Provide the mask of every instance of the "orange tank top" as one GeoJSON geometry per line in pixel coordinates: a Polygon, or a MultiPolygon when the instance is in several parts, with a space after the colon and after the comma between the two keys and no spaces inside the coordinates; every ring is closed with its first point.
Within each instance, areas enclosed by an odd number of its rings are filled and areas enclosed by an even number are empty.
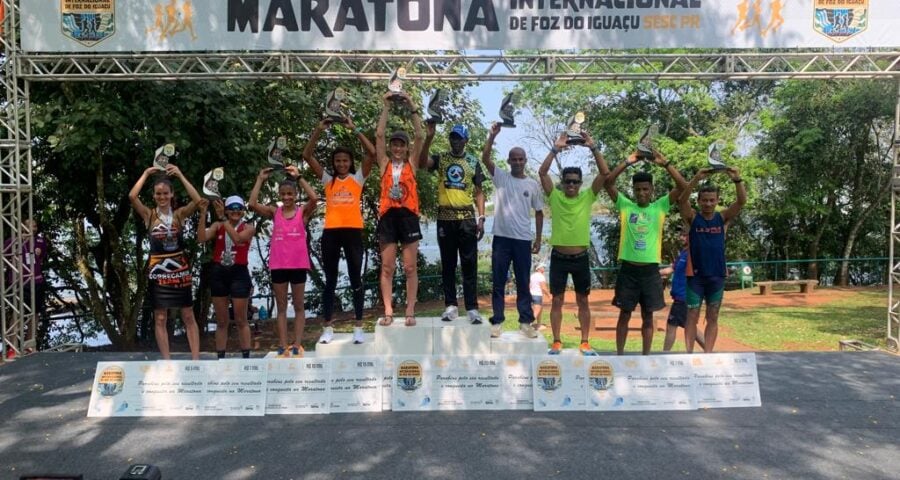
{"type": "Polygon", "coordinates": [[[388,164],[382,173],[381,182],[381,197],[379,209],[379,217],[392,208],[406,208],[413,212],[415,215],[419,215],[419,203],[416,178],[412,168],[406,160],[402,165],[398,180],[395,185],[393,168],[394,170],[393,162],[388,162],[388,164]]]}
{"type": "Polygon", "coordinates": [[[323,177],[326,204],[324,229],[343,228],[363,228],[363,222],[361,200],[364,180],[360,172],[355,173],[343,179],[336,177],[323,177]]]}

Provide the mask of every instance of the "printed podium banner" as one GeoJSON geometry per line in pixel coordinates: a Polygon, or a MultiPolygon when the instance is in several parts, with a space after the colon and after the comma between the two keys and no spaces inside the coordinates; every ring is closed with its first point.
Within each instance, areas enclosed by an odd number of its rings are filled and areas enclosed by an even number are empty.
{"type": "Polygon", "coordinates": [[[253,0],[200,1],[196,0],[34,0],[20,2],[22,47],[25,52],[175,52],[353,50],[484,50],[527,49],[638,49],[657,48],[724,49],[874,47],[900,47],[900,11],[895,0],[399,0],[395,2],[356,0],[253,0]]]}
{"type": "Polygon", "coordinates": [[[505,356],[497,355],[445,356],[349,357],[286,359],[273,358],[206,361],[98,362],[87,413],[91,417],[164,416],[252,416],[268,414],[317,414],[353,412],[463,410],[604,411],[679,410],[762,406],[756,360],[754,353],[585,357],[570,352],[554,356],[505,356]]]}

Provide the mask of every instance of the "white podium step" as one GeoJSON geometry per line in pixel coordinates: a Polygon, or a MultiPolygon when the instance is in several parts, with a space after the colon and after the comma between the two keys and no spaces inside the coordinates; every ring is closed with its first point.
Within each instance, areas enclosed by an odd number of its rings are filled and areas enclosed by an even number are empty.
{"type": "Polygon", "coordinates": [[[460,356],[490,354],[491,350],[490,324],[486,322],[478,325],[472,325],[464,315],[452,321],[443,321],[439,318],[433,319],[434,329],[434,355],[460,356]]]}
{"type": "Polygon", "coordinates": [[[545,337],[540,333],[537,338],[531,339],[526,337],[518,331],[507,331],[502,333],[500,337],[490,339],[490,353],[502,355],[543,355],[547,353],[549,346],[545,337]]]}
{"type": "Polygon", "coordinates": [[[361,344],[353,344],[353,333],[336,333],[332,341],[329,344],[317,343],[315,347],[315,352],[319,358],[324,357],[353,356],[369,356],[378,354],[375,342],[375,335],[370,333],[364,333],[365,342],[361,344]]]}
{"type": "Polygon", "coordinates": [[[376,323],[374,343],[376,347],[377,354],[394,356],[403,355],[432,355],[434,345],[433,322],[441,320],[431,317],[417,317],[415,326],[406,327],[404,323],[404,319],[402,315],[395,315],[393,323],[388,326],[381,325],[381,319],[376,323]]]}

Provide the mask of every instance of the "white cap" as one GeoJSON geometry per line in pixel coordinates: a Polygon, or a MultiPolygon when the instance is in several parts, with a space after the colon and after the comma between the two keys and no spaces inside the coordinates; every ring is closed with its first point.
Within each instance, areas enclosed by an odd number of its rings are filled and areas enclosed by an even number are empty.
{"type": "Polygon", "coordinates": [[[535,266],[535,270],[545,269],[545,267],[544,263],[538,263],[536,267],[535,266]]]}
{"type": "Polygon", "coordinates": [[[236,195],[228,196],[224,203],[226,208],[232,205],[237,204],[241,206],[243,208],[245,207],[245,203],[241,197],[236,195]]]}

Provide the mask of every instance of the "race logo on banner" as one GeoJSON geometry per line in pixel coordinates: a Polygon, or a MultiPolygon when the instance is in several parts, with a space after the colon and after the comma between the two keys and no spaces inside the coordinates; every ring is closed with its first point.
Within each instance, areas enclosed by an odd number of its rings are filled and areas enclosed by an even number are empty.
{"type": "Polygon", "coordinates": [[[72,0],[60,0],[61,26],[64,35],[86,46],[91,47],[112,36],[116,33],[115,10],[115,0],[92,1],[72,0]]]}
{"type": "Polygon", "coordinates": [[[868,26],[869,16],[869,0],[814,0],[814,26],[815,30],[836,42],[842,42],[866,30],[868,26]]]}

